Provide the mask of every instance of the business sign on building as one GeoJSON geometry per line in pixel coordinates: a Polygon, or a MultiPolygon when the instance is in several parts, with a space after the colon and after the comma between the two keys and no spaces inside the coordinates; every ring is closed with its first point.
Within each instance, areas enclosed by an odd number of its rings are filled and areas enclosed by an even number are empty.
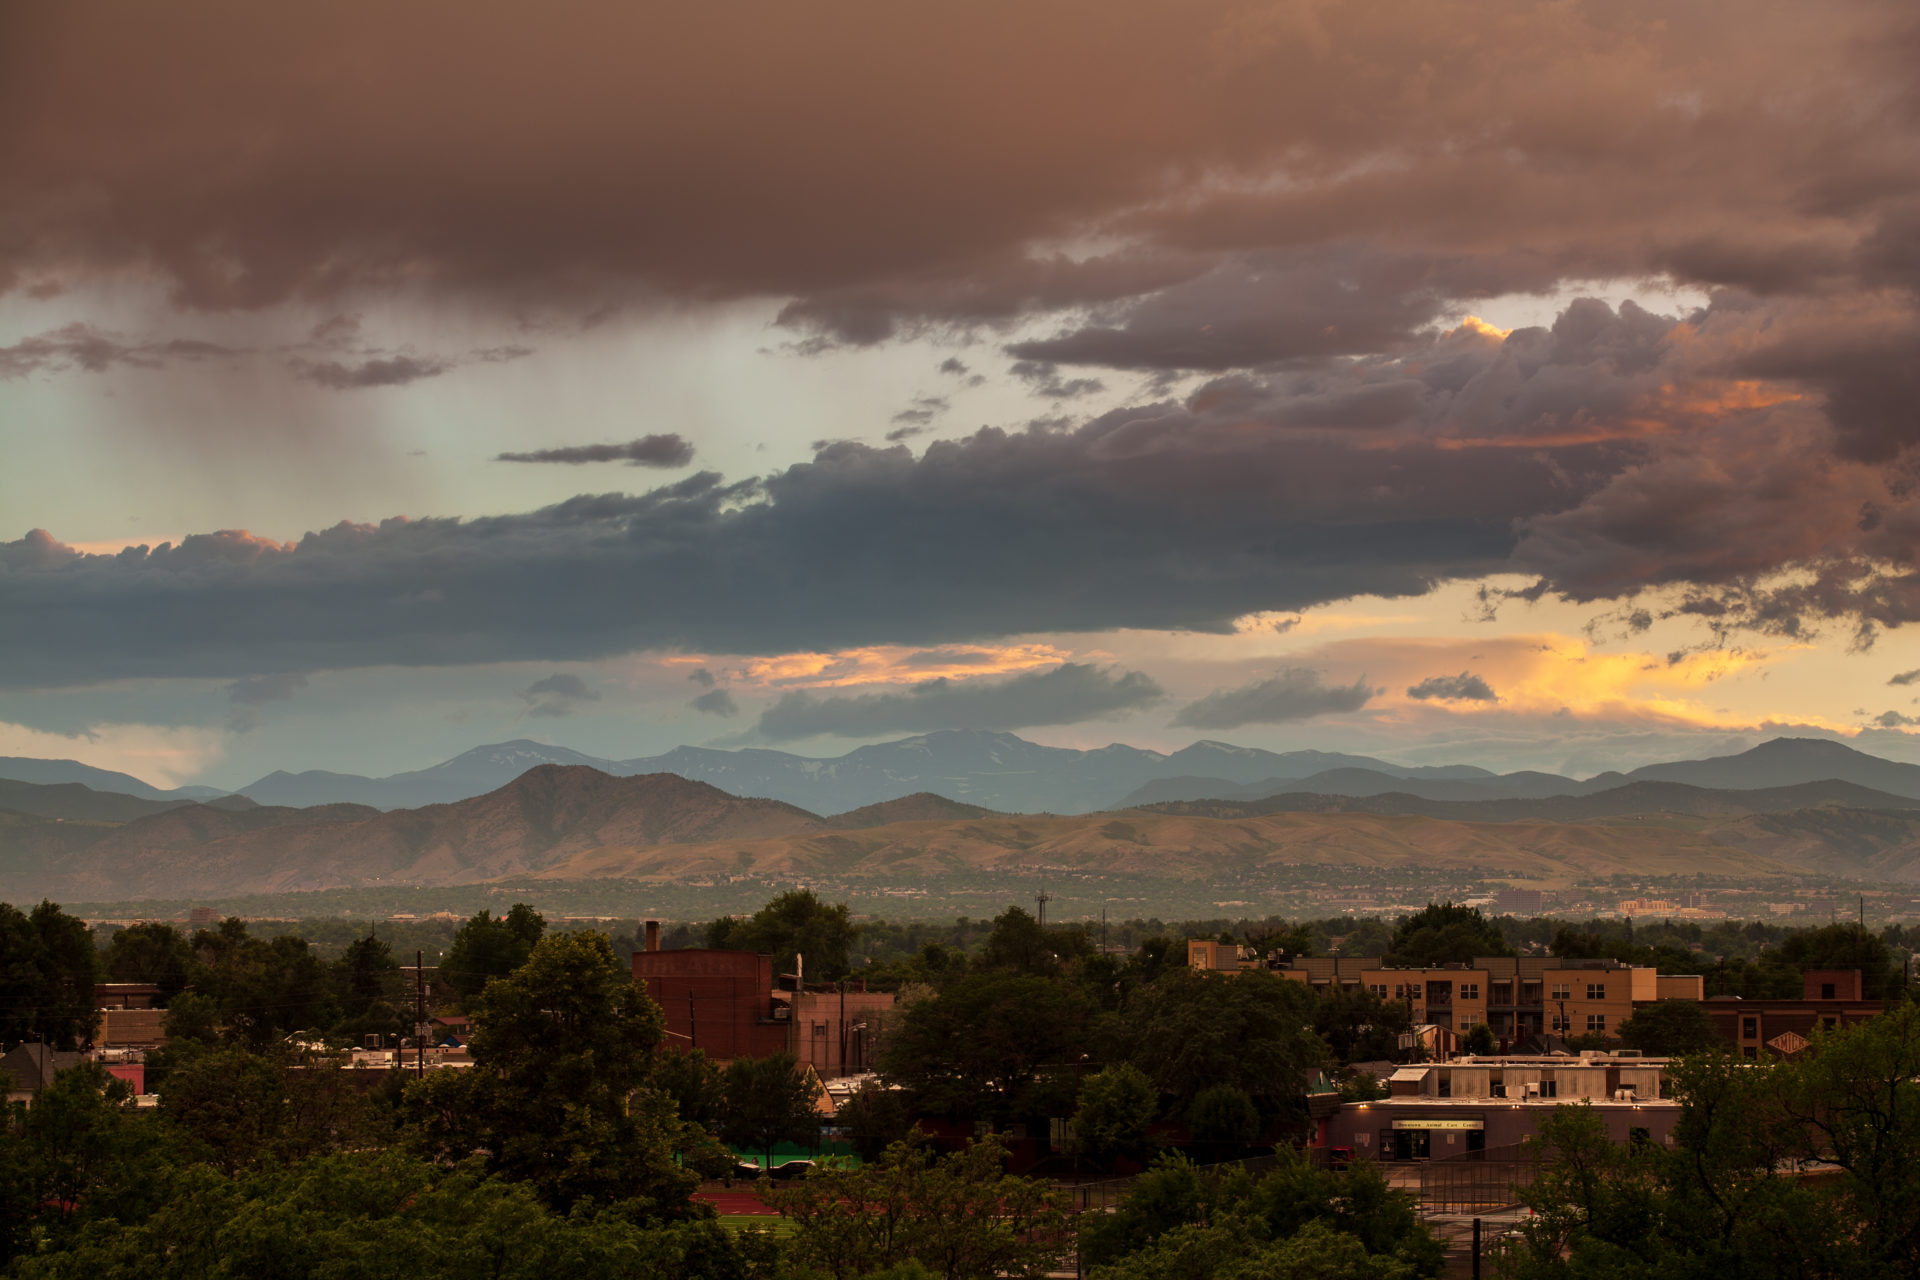
{"type": "Polygon", "coordinates": [[[1391,1126],[1396,1130],[1465,1131],[1479,1131],[1484,1129],[1484,1121],[1479,1119],[1435,1119],[1418,1118],[1414,1119],[1394,1119],[1391,1126]]]}

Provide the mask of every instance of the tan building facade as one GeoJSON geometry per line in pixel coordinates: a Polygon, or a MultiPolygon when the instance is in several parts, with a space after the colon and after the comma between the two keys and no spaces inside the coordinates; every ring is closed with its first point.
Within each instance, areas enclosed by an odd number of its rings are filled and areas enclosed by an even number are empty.
{"type": "Polygon", "coordinates": [[[1626,965],[1610,960],[1563,960],[1547,957],[1480,957],[1469,964],[1425,969],[1388,968],[1379,958],[1300,958],[1278,971],[1280,975],[1324,989],[1336,986],[1366,989],[1384,1000],[1407,1003],[1414,1024],[1431,1023],[1464,1035],[1484,1023],[1500,1042],[1511,1044],[1542,1033],[1562,1036],[1615,1035],[1636,1007],[1664,998],[1700,998],[1704,980],[1694,975],[1661,977],[1654,969],[1626,965]]]}

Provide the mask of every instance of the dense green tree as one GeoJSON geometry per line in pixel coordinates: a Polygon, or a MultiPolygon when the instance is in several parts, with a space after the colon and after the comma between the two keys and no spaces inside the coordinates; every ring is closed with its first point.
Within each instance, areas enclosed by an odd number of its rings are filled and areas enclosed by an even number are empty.
{"type": "Polygon", "coordinates": [[[859,1089],[840,1106],[833,1120],[861,1158],[869,1161],[877,1159],[892,1145],[905,1139],[914,1128],[913,1118],[903,1091],[889,1087],[876,1081],[870,1081],[859,1089]]]}
{"type": "Polygon", "coordinates": [[[1143,1163],[1155,1146],[1148,1129],[1158,1113],[1159,1098],[1156,1088],[1146,1074],[1129,1063],[1118,1063],[1087,1078],[1081,1087],[1078,1105],[1072,1119],[1072,1148],[1075,1155],[1103,1165],[1122,1159],[1143,1163]]]}
{"type": "Polygon", "coordinates": [[[1308,957],[1316,955],[1316,942],[1311,927],[1303,922],[1292,924],[1275,924],[1258,926],[1248,931],[1245,942],[1258,954],[1262,956],[1283,955],[1291,958],[1308,957]]]}
{"type": "Polygon", "coordinates": [[[1018,906],[1012,906],[995,919],[978,958],[980,967],[1007,970],[1028,975],[1050,975],[1060,973],[1067,964],[1084,961],[1094,954],[1094,948],[1082,925],[1072,925],[1048,929],[1042,927],[1036,918],[1018,906]]]}
{"type": "Polygon", "coordinates": [[[1542,1172],[1523,1197],[1532,1210],[1522,1244],[1502,1263],[1507,1275],[1535,1280],[1620,1276],[1663,1280],[1722,1274],[1756,1278],[1920,1275],[1920,1171],[1911,1153],[1920,1149],[1920,1010],[1904,1002],[1880,1018],[1816,1038],[1813,1046],[1789,1059],[1748,1062],[1709,1052],[1684,1058],[1671,1070],[1671,1086],[1683,1104],[1673,1147],[1615,1145],[1590,1107],[1560,1107],[1539,1130],[1542,1172]]]}
{"type": "Polygon", "coordinates": [[[230,1174],[265,1163],[288,1164],[324,1152],[352,1149],[376,1144],[383,1135],[378,1104],[363,1091],[351,1073],[335,1064],[305,1064],[282,1052],[262,1054],[231,1048],[185,1054],[173,1060],[158,1086],[162,1116],[183,1135],[188,1152],[230,1174]]]}
{"type": "Polygon", "coordinates": [[[1195,1143],[1208,1147],[1244,1147],[1258,1136],[1260,1125],[1259,1112],[1249,1095],[1243,1090],[1231,1085],[1216,1085],[1199,1091],[1187,1109],[1189,1131],[1195,1143]]]}
{"type": "Polygon", "coordinates": [[[1238,1087],[1269,1110],[1300,1098],[1310,1072],[1326,1063],[1326,1048],[1310,1028],[1316,996],[1306,985],[1259,971],[1230,975],[1175,969],[1137,994],[1131,1014],[1129,1056],[1183,1112],[1200,1092],[1219,1083],[1238,1087]]]}
{"type": "Polygon", "coordinates": [[[95,1223],[150,1213],[158,1204],[157,1180],[171,1155],[164,1134],[151,1116],[132,1110],[130,1087],[91,1062],[61,1072],[38,1093],[31,1107],[22,1107],[0,1117],[0,1207],[0,1263],[37,1240],[40,1248],[65,1248],[95,1223]]]}
{"type": "Polygon", "coordinates": [[[849,974],[851,949],[858,933],[845,904],[826,905],[810,889],[783,892],[744,921],[724,917],[708,925],[707,946],[716,948],[746,950],[773,955],[777,973],[795,972],[797,956],[804,956],[808,981],[835,981],[849,974]]]}
{"type": "Polygon", "coordinates": [[[1618,1029],[1618,1037],[1627,1046],[1651,1055],[1672,1056],[1720,1050],[1725,1045],[1714,1027],[1711,1017],[1699,1002],[1692,1000],[1668,999],[1658,1001],[1635,1011],[1618,1029]]]}
{"type": "Polygon", "coordinates": [[[657,1054],[651,1077],[652,1087],[674,1100],[679,1118],[715,1132],[720,1129],[725,1107],[725,1083],[722,1069],[700,1049],[694,1048],[676,1052],[666,1051],[657,1054]]]}
{"type": "Polygon", "coordinates": [[[259,1051],[299,1031],[316,1031],[332,1026],[340,1016],[334,986],[326,967],[301,937],[286,934],[263,940],[250,934],[244,921],[228,917],[216,929],[197,932],[191,941],[196,955],[192,984],[194,993],[211,1000],[222,1035],[229,1041],[259,1051]]]}
{"type": "Polygon", "coordinates": [[[484,1176],[474,1164],[450,1170],[392,1152],[332,1156],[258,1170],[234,1181],[200,1165],[156,1177],[166,1192],[150,1215],[97,1223],[66,1248],[19,1261],[14,1274],[30,1280],[200,1280],[204,1277],[247,1277],[251,1280],[386,1280],[400,1274],[415,1280],[548,1280],[562,1274],[572,1280],[743,1280],[766,1271],[769,1258],[753,1263],[754,1242],[736,1239],[713,1220],[658,1226],[641,1223],[619,1210],[555,1214],[524,1186],[484,1176]]]}
{"type": "Polygon", "coordinates": [[[793,1053],[781,1052],[758,1058],[737,1058],[728,1064],[723,1074],[722,1134],[737,1147],[763,1153],[770,1168],[774,1146],[784,1142],[806,1145],[817,1145],[821,1119],[815,1107],[816,1093],[814,1083],[800,1068],[793,1053]]]}
{"type": "Polygon", "coordinates": [[[142,922],[117,931],[110,941],[103,961],[107,981],[157,984],[160,989],[157,1005],[164,1007],[187,986],[191,979],[194,953],[187,937],[171,925],[163,922],[142,922]]]}
{"type": "Polygon", "coordinates": [[[525,963],[532,950],[545,934],[545,918],[525,903],[516,903],[505,915],[497,918],[485,909],[469,919],[455,935],[441,962],[440,972],[443,979],[468,1005],[480,995],[490,980],[508,975],[525,963]]]}
{"type": "Polygon", "coordinates": [[[98,955],[84,922],[63,912],[56,904],[44,901],[27,913],[0,902],[0,1052],[26,1041],[44,1042],[57,1048],[70,1049],[91,1042],[97,1017],[94,989],[98,971],[98,955]]]}
{"type": "Polygon", "coordinates": [[[1241,1171],[1215,1175],[1176,1157],[1165,1157],[1134,1183],[1115,1212],[1082,1220],[1082,1259],[1093,1266],[1092,1276],[1109,1280],[1263,1280],[1267,1277],[1372,1277],[1376,1280],[1403,1280],[1440,1274],[1445,1252],[1422,1222],[1409,1195],[1391,1187],[1371,1163],[1339,1175],[1312,1168],[1302,1156],[1282,1148],[1280,1167],[1258,1178],[1241,1171]]]}
{"type": "Polygon", "coordinates": [[[895,1269],[914,1263],[941,1280],[1038,1280],[1056,1267],[1068,1241],[1060,1194],[1043,1181],[1005,1175],[1006,1146],[997,1136],[988,1136],[953,1154],[937,1158],[920,1142],[902,1142],[890,1148],[881,1160],[856,1170],[819,1170],[793,1187],[765,1194],[794,1226],[794,1259],[809,1271],[842,1280],[886,1274],[912,1274],[895,1269]]]}
{"type": "Polygon", "coordinates": [[[407,1090],[403,1105],[416,1145],[437,1158],[456,1161],[484,1151],[491,1169],[531,1187],[555,1208],[636,1200],[661,1212],[680,1212],[696,1180],[672,1161],[683,1135],[670,1098],[645,1086],[665,1024],[658,1008],[618,961],[603,933],[553,934],[536,943],[522,967],[489,983],[473,1004],[472,1070],[432,1072],[407,1090]]]}
{"type": "Polygon", "coordinates": [[[1509,956],[1515,953],[1499,929],[1476,908],[1458,905],[1448,901],[1428,906],[1401,921],[1393,932],[1386,957],[1389,963],[1406,967],[1433,967],[1453,963],[1466,963],[1479,956],[1509,956]]]}
{"type": "Polygon", "coordinates": [[[1905,989],[1904,967],[1883,939],[1852,924],[1831,924],[1819,928],[1795,932],[1784,939],[1778,949],[1778,960],[1804,973],[1810,970],[1858,970],[1862,973],[1865,998],[1873,1000],[1896,999],[1905,989]]]}
{"type": "Polygon", "coordinates": [[[882,1074],[912,1091],[914,1106],[921,1111],[1005,1123],[1017,1114],[1027,1116],[1043,1065],[1064,1069],[1080,1062],[1091,1046],[1096,1009],[1084,991],[1072,983],[1002,970],[972,973],[949,984],[934,997],[913,1004],[890,1025],[887,1046],[881,1057],[882,1074]]]}
{"type": "Polygon", "coordinates": [[[1313,1028],[1325,1044],[1333,1062],[1345,1064],[1362,1061],[1398,1060],[1402,1054],[1399,1037],[1411,1027],[1410,1007],[1403,1001],[1387,1001],[1366,988],[1356,986],[1338,986],[1317,995],[1312,1016],[1313,1028]]]}

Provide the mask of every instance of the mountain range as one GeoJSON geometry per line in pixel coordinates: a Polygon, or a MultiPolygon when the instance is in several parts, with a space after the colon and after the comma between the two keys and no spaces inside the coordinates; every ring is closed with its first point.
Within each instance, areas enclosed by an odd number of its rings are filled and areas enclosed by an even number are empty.
{"type": "MultiPolygon", "coordinates": [[[[1920,766],[1891,762],[1828,740],[1780,738],[1734,756],[1660,763],[1580,780],[1537,770],[1500,774],[1470,765],[1406,766],[1371,757],[1316,751],[1272,752],[1206,740],[1169,754],[1117,744],[1089,751],[1043,746],[1006,733],[947,730],[859,748],[836,758],[814,758],[766,749],[720,750],[684,746],[657,756],[612,761],[524,739],[481,747],[429,768],[376,778],[323,771],[273,772],[239,789],[238,794],[266,807],[350,804],[390,810],[445,804],[492,792],[537,765],[588,766],[617,777],[667,773],[712,785],[735,796],[777,800],[818,813],[841,813],[923,792],[1001,812],[1079,814],[1176,801],[1264,799],[1271,796],[1312,794],[1363,797],[1398,793],[1436,802],[1476,802],[1594,795],[1636,782],[1671,782],[1712,789],[1739,790],[1837,780],[1896,796],[1920,799],[1920,766]]],[[[222,793],[203,787],[164,792],[128,777],[65,761],[0,759],[0,778],[39,783],[77,782],[92,788],[157,801],[212,798],[222,793]]]]}
{"type": "Polygon", "coordinates": [[[1494,776],[1471,766],[1405,767],[1368,757],[1313,751],[1278,753],[1205,740],[1171,754],[1117,744],[1094,750],[1046,747],[1009,734],[980,731],[943,731],[855,749],[837,758],[812,758],[769,749],[720,750],[684,746],[660,755],[613,761],[525,740],[480,747],[431,768],[375,778],[318,771],[268,774],[239,790],[261,804],[299,806],[324,803],[356,803],[391,809],[449,802],[493,790],[537,764],[587,765],[617,776],[669,773],[714,785],[736,795],[776,799],[821,812],[840,812],[925,791],[1007,812],[1089,812],[1114,807],[1125,795],[1155,778],[1209,775],[1234,786],[1272,777],[1303,777],[1339,768],[1363,768],[1396,778],[1431,780],[1472,779],[1494,776]]]}
{"type": "Polygon", "coordinates": [[[1861,878],[1920,883],[1920,799],[1831,779],[1766,788],[1708,789],[1675,782],[1636,781],[1585,796],[1444,802],[1404,792],[1359,797],[1296,793],[1258,800],[1177,801],[1093,815],[1007,814],[933,794],[909,795],[829,816],[664,773],[619,777],[581,765],[537,765],[494,791],[448,804],[384,811],[365,805],[272,806],[232,797],[210,803],[155,802],[63,784],[0,785],[0,898],[94,900],[481,883],[515,876],[573,880],[615,878],[663,883],[854,877],[892,884],[1050,870],[1215,882],[1302,866],[1475,871],[1558,885],[1614,874],[1861,878]]]}

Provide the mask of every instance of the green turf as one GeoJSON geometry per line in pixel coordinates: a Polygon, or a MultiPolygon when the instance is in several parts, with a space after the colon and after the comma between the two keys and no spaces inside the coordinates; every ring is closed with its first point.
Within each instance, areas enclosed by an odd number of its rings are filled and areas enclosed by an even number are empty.
{"type": "Polygon", "coordinates": [[[794,1225],[782,1216],[775,1215],[723,1214],[716,1219],[722,1226],[732,1231],[753,1230],[766,1231],[779,1235],[790,1235],[795,1231],[794,1225]]]}

